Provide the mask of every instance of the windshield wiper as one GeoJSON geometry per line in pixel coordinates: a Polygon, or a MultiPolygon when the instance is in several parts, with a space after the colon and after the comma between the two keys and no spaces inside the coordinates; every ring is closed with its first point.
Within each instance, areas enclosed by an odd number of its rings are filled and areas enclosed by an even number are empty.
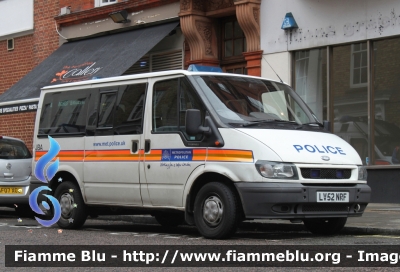
{"type": "Polygon", "coordinates": [[[289,123],[301,125],[299,124],[298,123],[294,121],[290,121],[277,119],[265,119],[267,120],[254,121],[250,123],[243,124],[243,127],[248,127],[253,126],[264,123],[278,122],[289,123]]]}

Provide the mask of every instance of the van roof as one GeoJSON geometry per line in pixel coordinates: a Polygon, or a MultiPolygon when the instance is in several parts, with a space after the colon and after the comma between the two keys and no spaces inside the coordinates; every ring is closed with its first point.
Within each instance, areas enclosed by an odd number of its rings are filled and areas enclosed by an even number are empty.
{"type": "MultiPolygon", "coordinates": [[[[192,72],[185,70],[170,70],[168,71],[154,72],[131,75],[120,76],[112,77],[97,79],[88,80],[76,82],[71,83],[59,84],[52,86],[46,86],[41,89],[44,90],[49,90],[67,87],[74,86],[85,86],[95,84],[108,83],[112,82],[123,81],[153,77],[157,77],[175,75],[180,75],[178,74],[187,75],[209,75],[230,76],[245,77],[252,78],[256,78],[260,79],[261,77],[252,76],[237,74],[228,73],[208,72],[192,72]]],[[[280,82],[276,80],[266,78],[262,78],[264,79],[276,82],[280,82]]],[[[288,83],[283,83],[286,84],[288,83]]]]}

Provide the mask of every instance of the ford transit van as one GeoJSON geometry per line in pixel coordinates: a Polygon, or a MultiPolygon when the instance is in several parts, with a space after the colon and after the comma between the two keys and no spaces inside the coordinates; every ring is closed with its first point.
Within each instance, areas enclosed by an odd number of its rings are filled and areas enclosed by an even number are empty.
{"type": "MultiPolygon", "coordinates": [[[[61,206],[61,217],[57,224],[63,228],[78,228],[83,225],[88,215],[115,214],[151,214],[163,226],[175,226],[185,222],[196,227],[204,237],[221,239],[233,235],[241,221],[255,219],[284,219],[303,223],[311,232],[319,234],[335,234],[343,228],[348,217],[361,216],[370,199],[370,188],[366,183],[366,170],[357,152],[344,140],[328,131],[295,92],[286,84],[257,77],[220,73],[192,72],[180,70],[99,79],[46,87],[41,92],[34,132],[34,168],[39,159],[50,151],[49,136],[60,144],[58,171],[48,184],[61,206]]],[[[31,191],[44,183],[32,178],[31,191]]]]}

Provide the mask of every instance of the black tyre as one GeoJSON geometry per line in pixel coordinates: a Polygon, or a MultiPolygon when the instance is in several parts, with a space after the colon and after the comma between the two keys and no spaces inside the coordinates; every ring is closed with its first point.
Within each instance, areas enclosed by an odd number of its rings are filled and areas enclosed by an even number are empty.
{"type": "Polygon", "coordinates": [[[305,226],[308,230],[314,234],[328,235],[332,235],[337,233],[341,231],[345,225],[348,218],[344,217],[339,217],[341,218],[320,218],[304,219],[303,221],[305,226]]]}
{"type": "Polygon", "coordinates": [[[57,188],[55,192],[55,198],[59,201],[61,208],[61,217],[57,223],[61,228],[70,229],[76,229],[81,227],[85,222],[87,218],[87,209],[81,194],[80,189],[77,184],[69,181],[61,183],[57,188]]]}
{"type": "Polygon", "coordinates": [[[161,213],[155,215],[155,218],[158,223],[164,227],[176,227],[179,225],[185,224],[184,223],[184,214],[182,213],[161,213]]]}
{"type": "Polygon", "coordinates": [[[228,238],[236,232],[239,217],[238,201],[235,195],[229,187],[224,184],[217,182],[212,182],[203,186],[198,193],[195,199],[194,208],[194,218],[195,224],[199,231],[205,238],[216,239],[221,239],[228,238]]]}

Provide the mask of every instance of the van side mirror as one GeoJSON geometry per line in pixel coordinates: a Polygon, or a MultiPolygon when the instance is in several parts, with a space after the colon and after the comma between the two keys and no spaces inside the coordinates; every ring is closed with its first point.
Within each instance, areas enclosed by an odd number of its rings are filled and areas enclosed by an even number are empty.
{"type": "Polygon", "coordinates": [[[324,130],[331,132],[331,122],[326,120],[324,120],[323,123],[324,130]]]}
{"type": "Polygon", "coordinates": [[[186,119],[185,121],[186,131],[189,136],[194,136],[202,132],[203,132],[210,135],[211,131],[210,127],[203,127],[202,125],[201,114],[200,110],[196,109],[188,109],[186,112],[186,119]]]}

